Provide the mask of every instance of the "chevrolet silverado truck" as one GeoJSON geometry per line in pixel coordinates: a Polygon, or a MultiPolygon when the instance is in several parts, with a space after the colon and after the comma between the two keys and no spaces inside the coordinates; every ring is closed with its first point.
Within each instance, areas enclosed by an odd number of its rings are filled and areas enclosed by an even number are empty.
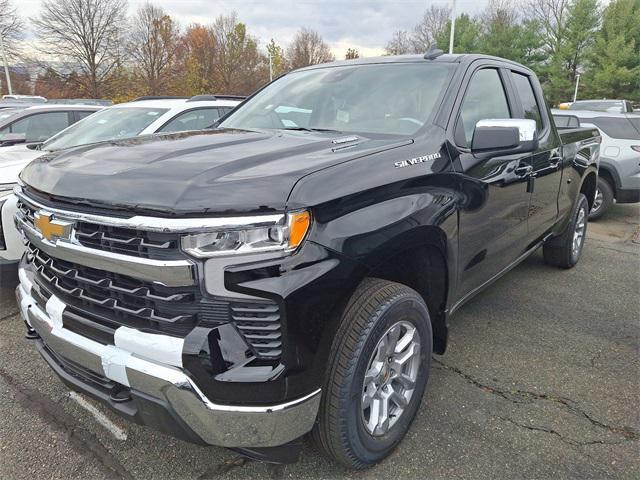
{"type": "Polygon", "coordinates": [[[580,259],[597,181],[599,135],[595,129],[568,129],[558,133],[534,72],[504,59],[478,55],[447,55],[432,50],[424,56],[383,57],[313,66],[286,74],[260,90],[209,131],[148,136],[49,153],[33,161],[21,172],[15,221],[28,246],[19,269],[18,303],[30,337],[46,362],[66,385],[95,399],[127,418],[192,442],[231,448],[248,456],[273,462],[296,461],[304,435],[310,432],[330,457],[352,468],[366,468],[387,456],[407,432],[425,393],[432,355],[446,352],[448,317],[474,295],[542,246],[547,263],[568,269],[580,259]]]}

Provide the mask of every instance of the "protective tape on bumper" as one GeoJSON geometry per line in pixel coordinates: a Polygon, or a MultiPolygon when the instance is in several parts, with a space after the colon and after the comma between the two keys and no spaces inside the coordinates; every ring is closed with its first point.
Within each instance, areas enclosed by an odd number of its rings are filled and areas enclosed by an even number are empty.
{"type": "Polygon", "coordinates": [[[178,367],[182,367],[182,353],[184,345],[184,339],[158,334],[147,333],[127,327],[121,326],[115,331],[114,338],[115,346],[126,351],[133,352],[137,355],[160,363],[167,364],[178,367]]]}
{"type": "MultiPolygon", "coordinates": [[[[24,315],[32,320],[33,327],[40,335],[45,344],[59,355],[140,392],[166,400],[171,409],[206,443],[226,447],[272,447],[282,445],[307,433],[313,427],[320,402],[320,388],[300,398],[281,404],[262,406],[221,405],[211,402],[186,373],[178,368],[143,358],[116,346],[104,345],[58,326],[25,290],[21,284],[16,291],[24,315]]],[[[57,302],[53,301],[49,310],[56,315],[62,315],[57,302]]]]}

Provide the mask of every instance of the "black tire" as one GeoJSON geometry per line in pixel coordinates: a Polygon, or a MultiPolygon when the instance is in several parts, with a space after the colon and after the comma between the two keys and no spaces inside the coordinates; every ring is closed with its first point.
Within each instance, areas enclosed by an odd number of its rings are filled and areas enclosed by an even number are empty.
{"type": "Polygon", "coordinates": [[[432,350],[432,331],[429,313],[424,301],[418,293],[403,285],[388,281],[370,278],[363,281],[353,294],[344,311],[330,351],[323,387],[323,395],[316,424],[312,436],[328,456],[349,468],[360,469],[366,468],[380,461],[390,454],[406,434],[419,408],[428,379],[432,350]],[[414,355],[417,368],[414,388],[407,405],[399,416],[388,415],[394,422],[384,434],[374,435],[367,430],[361,408],[363,395],[364,376],[375,351],[379,353],[378,342],[400,321],[410,323],[420,340],[420,355],[414,355]]]}
{"type": "Polygon", "coordinates": [[[589,220],[595,220],[601,218],[608,210],[614,202],[614,193],[611,184],[605,179],[599,176],[597,184],[596,199],[594,199],[594,205],[589,214],[589,220]],[[601,202],[597,197],[599,192],[602,197],[601,202]]]}
{"type": "Polygon", "coordinates": [[[579,197],[573,210],[571,219],[569,223],[562,234],[547,241],[543,247],[543,253],[544,259],[547,264],[567,269],[571,268],[577,264],[581,256],[586,236],[588,221],[587,214],[589,207],[585,194],[579,194],[579,197]],[[577,251],[574,247],[574,235],[579,218],[582,218],[583,227],[582,234],[577,246],[577,251]]]}

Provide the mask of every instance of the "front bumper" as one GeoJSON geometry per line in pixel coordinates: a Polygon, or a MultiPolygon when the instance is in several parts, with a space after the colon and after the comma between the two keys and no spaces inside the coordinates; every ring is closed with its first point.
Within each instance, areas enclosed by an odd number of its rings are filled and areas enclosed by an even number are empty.
{"type": "Polygon", "coordinates": [[[298,399],[277,405],[259,406],[224,405],[212,403],[182,369],[148,360],[116,346],[101,344],[64,328],[62,322],[63,303],[54,296],[47,301],[45,310],[39,307],[31,294],[31,283],[24,270],[20,270],[21,283],[15,290],[23,319],[39,336],[38,347],[43,357],[67,385],[100,401],[119,414],[136,422],[153,427],[189,441],[232,448],[267,448],[283,445],[296,439],[312,429],[320,402],[320,390],[298,399]]]}

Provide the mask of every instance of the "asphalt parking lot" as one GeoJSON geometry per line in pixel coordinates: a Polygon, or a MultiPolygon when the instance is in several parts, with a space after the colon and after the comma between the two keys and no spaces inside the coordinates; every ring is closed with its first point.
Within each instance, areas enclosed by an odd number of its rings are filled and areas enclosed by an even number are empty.
{"type": "Polygon", "coordinates": [[[437,357],[422,407],[409,435],[388,460],[365,472],[344,471],[324,458],[308,439],[299,463],[282,467],[245,461],[229,450],[191,445],[126,422],[100,409],[118,428],[115,433],[101,426],[67,391],[24,337],[12,291],[0,290],[0,479],[98,478],[360,478],[640,478],[640,358],[638,354],[640,305],[640,206],[616,206],[603,220],[589,224],[588,240],[579,266],[567,272],[545,266],[539,252],[469,303],[451,319],[450,347],[445,356],[437,357]]]}

